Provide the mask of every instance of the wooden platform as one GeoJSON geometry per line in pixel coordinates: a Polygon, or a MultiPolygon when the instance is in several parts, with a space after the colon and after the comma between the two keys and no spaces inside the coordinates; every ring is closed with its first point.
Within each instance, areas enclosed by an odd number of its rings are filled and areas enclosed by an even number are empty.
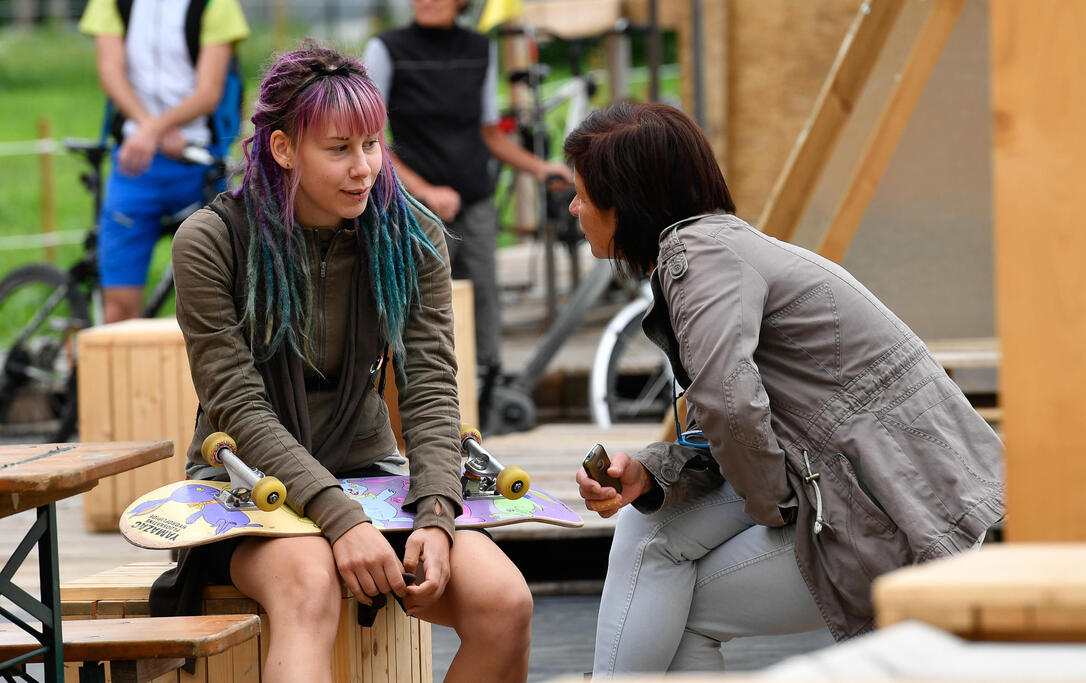
{"type": "Polygon", "coordinates": [[[602,443],[610,453],[623,451],[632,452],[657,438],[660,431],[658,422],[617,426],[606,429],[583,423],[554,423],[540,426],[526,432],[484,438],[484,446],[504,465],[517,465],[529,472],[532,486],[544,490],[560,499],[581,515],[586,525],[579,529],[567,529],[551,525],[528,523],[490,529],[496,539],[521,539],[602,536],[610,535],[614,527],[614,518],[604,519],[586,509],[578,493],[574,477],[586,452],[597,442],[602,443]]]}

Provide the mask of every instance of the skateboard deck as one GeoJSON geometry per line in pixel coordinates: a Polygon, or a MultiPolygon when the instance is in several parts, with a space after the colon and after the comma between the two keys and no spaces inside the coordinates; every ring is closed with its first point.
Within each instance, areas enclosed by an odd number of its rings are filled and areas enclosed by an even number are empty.
{"type": "MultiPolygon", "coordinates": [[[[269,512],[253,507],[228,507],[216,499],[221,490],[230,487],[228,482],[189,480],[165,485],[138,498],[123,512],[119,525],[122,535],[134,545],[152,549],[166,549],[196,546],[235,536],[247,535],[277,537],[315,535],[321,533],[316,523],[285,505],[269,512]]],[[[513,500],[501,497],[464,498],[464,511],[456,520],[457,528],[485,528],[525,522],[539,522],[573,528],[584,525],[579,515],[556,498],[532,487],[523,497],[513,500]]],[[[408,476],[389,475],[339,480],[346,495],[361,505],[376,527],[382,531],[411,530],[414,515],[401,509],[409,488],[408,476]]]]}

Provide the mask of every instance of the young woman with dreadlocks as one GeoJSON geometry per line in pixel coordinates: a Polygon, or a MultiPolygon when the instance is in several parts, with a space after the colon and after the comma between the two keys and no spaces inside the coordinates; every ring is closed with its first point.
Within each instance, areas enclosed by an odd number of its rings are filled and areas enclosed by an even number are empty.
{"type": "Polygon", "coordinates": [[[454,529],[454,519],[461,509],[459,425],[449,267],[442,224],[401,188],[382,135],[386,115],[381,95],[358,62],[310,41],[277,58],[262,82],[252,121],[256,130],[244,144],[247,166],[240,189],[223,194],[182,224],[173,245],[178,314],[201,407],[186,470],[191,478],[225,478],[200,460],[200,444],[209,433],[222,430],[234,437],[247,463],[285,482],[290,506],[317,521],[323,536],[222,541],[184,552],[176,569],[160,577],[151,593],[153,614],[195,613],[204,584],[230,582],[265,607],[272,627],[264,681],[331,681],[330,661],[339,618],[341,580],[363,605],[379,594],[395,593],[411,615],[455,628],[462,642],[445,680],[523,681],[527,675],[532,599],[522,575],[486,534],[454,529]],[[412,484],[404,507],[416,513],[414,531],[384,536],[338,486],[337,478],[388,469],[401,463],[385,405],[373,384],[384,356],[390,355],[396,372],[412,484]],[[424,575],[418,584],[405,585],[403,571],[424,575]]]}

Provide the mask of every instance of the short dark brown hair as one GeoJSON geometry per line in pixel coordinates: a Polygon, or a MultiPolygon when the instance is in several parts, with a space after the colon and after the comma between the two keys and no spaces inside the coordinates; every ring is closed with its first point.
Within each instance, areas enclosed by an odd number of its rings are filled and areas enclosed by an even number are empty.
{"type": "Polygon", "coordinates": [[[615,254],[628,264],[629,269],[640,275],[647,274],[657,260],[659,235],[663,229],[679,220],[703,213],[721,212],[734,213],[735,206],[708,140],[694,121],[674,107],[655,103],[621,103],[593,113],[567,137],[563,149],[566,157],[580,177],[589,200],[603,212],[615,208],[616,224],[614,243],[615,254]]]}

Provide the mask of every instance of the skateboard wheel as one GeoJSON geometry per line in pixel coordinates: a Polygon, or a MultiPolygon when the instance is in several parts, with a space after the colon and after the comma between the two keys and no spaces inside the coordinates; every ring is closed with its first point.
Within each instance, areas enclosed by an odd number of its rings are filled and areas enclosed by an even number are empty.
{"type": "Polygon", "coordinates": [[[530,477],[522,468],[515,466],[505,467],[499,474],[496,483],[496,489],[499,494],[508,499],[513,500],[521,498],[528,492],[530,485],[530,477]]]}
{"type": "Polygon", "coordinates": [[[222,466],[223,464],[218,457],[219,450],[223,448],[227,448],[236,454],[237,448],[236,443],[233,438],[222,432],[215,432],[206,437],[201,446],[201,452],[206,462],[214,466],[222,466]]]}
{"type": "Polygon", "coordinates": [[[260,510],[268,512],[278,509],[285,502],[286,492],[285,486],[277,477],[265,476],[258,481],[254,487],[251,494],[252,500],[260,510]]]}
{"type": "Polygon", "coordinates": [[[482,443],[482,437],[481,432],[477,429],[466,425],[462,425],[462,429],[460,435],[461,443],[468,439],[473,439],[478,443],[482,443]]]}

